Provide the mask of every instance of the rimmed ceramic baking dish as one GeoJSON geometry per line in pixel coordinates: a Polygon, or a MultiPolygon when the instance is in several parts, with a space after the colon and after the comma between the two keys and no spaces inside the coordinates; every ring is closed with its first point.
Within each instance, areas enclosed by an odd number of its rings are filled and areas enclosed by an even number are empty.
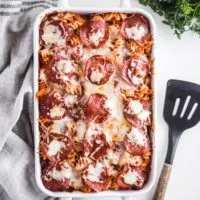
{"type": "MultiPolygon", "coordinates": [[[[156,74],[155,63],[154,65],[154,72],[152,75],[152,86],[154,91],[153,106],[153,120],[155,128],[153,133],[151,133],[153,145],[153,153],[151,165],[151,170],[148,182],[145,185],[143,189],[135,191],[134,190],[120,191],[113,191],[109,190],[96,193],[84,193],[75,191],[73,192],[53,192],[46,189],[43,184],[41,178],[41,170],[39,154],[39,127],[38,120],[39,114],[38,105],[38,101],[35,94],[34,96],[34,130],[35,152],[35,175],[37,184],[41,191],[50,196],[59,197],[88,197],[117,196],[124,197],[141,195],[148,192],[152,187],[155,181],[156,177],[157,158],[156,145],[155,147],[156,141],[156,124],[157,120],[156,113],[156,100],[157,98],[155,74],[156,74]]],[[[154,60],[155,56],[155,51],[156,35],[155,24],[153,18],[145,11],[141,9],[130,7],[129,0],[121,0],[121,8],[91,8],[71,7],[67,5],[67,0],[59,2],[61,3],[58,5],[63,7],[51,8],[46,10],[39,14],[35,21],[34,28],[34,94],[38,91],[38,73],[39,61],[38,57],[39,45],[39,27],[41,22],[45,15],[56,11],[58,12],[69,11],[76,12],[81,14],[98,13],[114,12],[133,13],[138,13],[142,14],[147,17],[150,23],[151,29],[152,34],[154,39],[154,43],[152,57],[154,60]]]]}

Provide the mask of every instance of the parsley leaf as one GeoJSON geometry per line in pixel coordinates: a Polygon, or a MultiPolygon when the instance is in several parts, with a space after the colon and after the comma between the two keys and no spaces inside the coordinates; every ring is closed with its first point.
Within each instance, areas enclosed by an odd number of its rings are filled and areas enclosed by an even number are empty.
{"type": "Polygon", "coordinates": [[[140,3],[146,6],[150,6],[155,12],[164,17],[163,23],[168,25],[173,29],[175,34],[180,38],[182,33],[190,30],[196,32],[200,37],[200,0],[139,0],[140,3]]]}

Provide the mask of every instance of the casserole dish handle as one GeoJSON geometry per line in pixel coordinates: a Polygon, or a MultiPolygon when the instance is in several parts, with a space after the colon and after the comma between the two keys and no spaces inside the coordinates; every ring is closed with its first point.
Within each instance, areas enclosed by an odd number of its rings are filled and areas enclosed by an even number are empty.
{"type": "MultiPolygon", "coordinates": [[[[131,7],[131,5],[130,0],[120,0],[120,7],[126,7],[124,8],[131,7]]],[[[69,7],[69,5],[68,0],[59,0],[58,3],[58,7],[69,7]]]]}
{"type": "Polygon", "coordinates": [[[126,7],[124,8],[130,8],[131,7],[131,3],[129,2],[132,0],[120,0],[120,7],[124,7],[122,8],[126,7]]]}

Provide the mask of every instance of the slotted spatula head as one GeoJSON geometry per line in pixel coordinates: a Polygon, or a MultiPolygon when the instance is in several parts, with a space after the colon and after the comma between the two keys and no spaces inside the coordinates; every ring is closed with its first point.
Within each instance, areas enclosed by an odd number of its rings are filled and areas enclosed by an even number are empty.
{"type": "Polygon", "coordinates": [[[167,89],[165,98],[164,111],[163,116],[164,114],[164,118],[168,124],[170,126],[176,129],[177,130],[183,131],[197,124],[200,120],[200,85],[194,83],[178,80],[169,80],[167,84],[167,89]]]}
{"type": "Polygon", "coordinates": [[[176,80],[169,80],[167,84],[167,88],[166,92],[164,108],[164,118],[168,124],[169,128],[168,141],[168,146],[167,153],[164,166],[163,167],[157,188],[153,200],[163,200],[167,186],[175,153],[178,142],[184,130],[196,125],[200,120],[200,85],[193,83],[184,81],[176,80]]]}

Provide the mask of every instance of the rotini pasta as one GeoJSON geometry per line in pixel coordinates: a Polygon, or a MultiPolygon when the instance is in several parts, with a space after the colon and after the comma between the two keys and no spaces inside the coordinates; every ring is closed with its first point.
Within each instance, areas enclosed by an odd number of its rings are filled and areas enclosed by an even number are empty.
{"type": "Polygon", "coordinates": [[[47,15],[43,20],[40,26],[39,72],[38,80],[39,88],[36,95],[39,100],[39,118],[40,144],[41,176],[44,186],[51,191],[70,191],[78,190],[86,193],[107,190],[133,190],[143,188],[148,179],[152,155],[151,132],[153,128],[152,115],[152,104],[153,92],[151,86],[151,78],[153,71],[153,63],[151,56],[153,41],[148,20],[141,14],[110,13],[83,15],[71,12],[58,12],[47,15]]]}

